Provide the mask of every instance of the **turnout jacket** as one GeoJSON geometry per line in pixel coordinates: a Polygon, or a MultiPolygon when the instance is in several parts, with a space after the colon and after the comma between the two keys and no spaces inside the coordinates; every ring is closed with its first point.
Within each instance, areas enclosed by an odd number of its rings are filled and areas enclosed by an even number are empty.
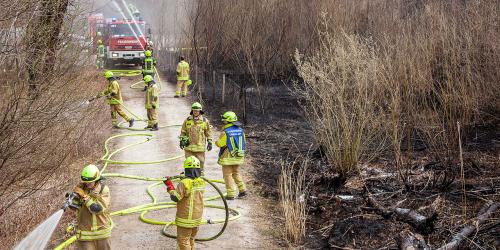
{"type": "Polygon", "coordinates": [[[77,221],[78,219],[77,234],[78,240],[85,241],[97,240],[107,238],[111,236],[111,231],[113,227],[113,223],[110,217],[110,213],[109,211],[111,198],[108,186],[101,183],[98,183],[96,187],[92,190],[85,189],[83,184],[79,186],[89,194],[89,199],[85,202],[82,205],[78,212],[77,221]]]}
{"type": "Polygon", "coordinates": [[[205,152],[206,148],[206,144],[207,140],[211,140],[212,133],[211,128],[211,124],[210,126],[209,120],[202,115],[197,118],[192,117],[194,116],[189,116],[184,122],[181,129],[181,137],[185,136],[189,137],[189,145],[184,149],[192,152],[205,152]]]}
{"type": "Polygon", "coordinates": [[[193,228],[197,227],[202,224],[202,218],[203,214],[204,204],[203,198],[206,184],[204,180],[198,177],[193,179],[189,178],[185,178],[181,180],[176,189],[169,191],[170,196],[173,201],[177,202],[177,209],[175,223],[178,226],[186,228],[193,228]]]}
{"type": "Polygon", "coordinates": [[[118,81],[114,78],[110,78],[112,79],[108,80],[108,84],[105,90],[100,93],[99,96],[106,96],[107,98],[108,104],[113,105],[120,104],[123,102],[120,87],[118,81]]]}

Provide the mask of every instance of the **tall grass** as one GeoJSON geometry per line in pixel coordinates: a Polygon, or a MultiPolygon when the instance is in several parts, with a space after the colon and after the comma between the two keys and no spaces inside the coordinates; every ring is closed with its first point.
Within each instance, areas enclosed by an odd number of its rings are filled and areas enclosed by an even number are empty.
{"type": "Polygon", "coordinates": [[[280,161],[281,169],[281,174],[278,181],[280,202],[281,208],[285,221],[284,237],[289,243],[296,244],[301,244],[304,238],[306,230],[307,208],[306,198],[308,195],[308,186],[306,176],[308,161],[307,160],[300,162],[301,161],[290,162],[280,161]]]}

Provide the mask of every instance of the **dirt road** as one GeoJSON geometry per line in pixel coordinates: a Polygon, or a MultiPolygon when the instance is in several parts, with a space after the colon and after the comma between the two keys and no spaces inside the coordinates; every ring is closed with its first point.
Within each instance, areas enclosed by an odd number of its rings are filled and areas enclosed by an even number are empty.
{"type": "MultiPolygon", "coordinates": [[[[204,249],[276,249],[269,234],[263,235],[262,225],[267,225],[259,214],[265,213],[257,203],[256,198],[251,195],[247,198],[228,201],[230,207],[238,209],[242,214],[240,219],[230,222],[224,234],[216,240],[198,243],[198,247],[204,249]]],[[[112,240],[113,249],[176,249],[176,241],[161,235],[162,226],[146,224],[139,220],[138,215],[134,214],[125,216],[114,216],[115,227],[113,231],[112,240]]],[[[180,126],[171,128],[163,128],[155,132],[154,139],[146,143],[117,154],[112,159],[134,161],[147,161],[166,158],[183,154],[178,145],[178,138],[180,131],[180,126]]],[[[146,188],[152,182],[118,178],[108,178],[107,182],[111,189],[112,201],[111,210],[115,211],[151,202],[151,198],[146,193],[146,188]]],[[[173,98],[175,90],[174,84],[163,82],[160,98],[159,120],[160,125],[173,124],[180,124],[189,115],[190,105],[189,100],[173,98]]],[[[160,164],[142,165],[110,165],[105,172],[154,177],[159,177],[176,175],[182,172],[182,159],[172,161],[160,164]]],[[[144,100],[144,92],[137,89],[131,89],[130,85],[138,81],[140,77],[125,77],[120,81],[125,103],[134,113],[145,117],[144,100]]],[[[222,179],[222,172],[217,163],[217,149],[208,153],[205,168],[206,176],[210,179],[222,179]]],[[[148,214],[148,218],[167,220],[173,220],[175,216],[175,208],[156,211],[148,214]]],[[[209,236],[217,233],[222,225],[207,225],[200,228],[200,236],[209,236]]],[[[115,149],[137,141],[139,138],[129,137],[121,137],[111,146],[115,149]]],[[[224,210],[210,209],[206,208],[205,217],[214,219],[223,218],[224,210]]],[[[164,185],[155,188],[154,192],[160,201],[170,201],[164,185]]],[[[132,131],[124,130],[115,130],[114,134],[127,133],[132,131]]],[[[214,127],[214,139],[221,133],[214,127]]],[[[144,127],[145,123],[139,122],[135,127],[144,127]]],[[[213,194],[214,190],[208,190],[207,194],[213,194]]],[[[250,166],[246,166],[246,173],[250,166]]],[[[223,204],[220,201],[214,204],[223,204]]]]}

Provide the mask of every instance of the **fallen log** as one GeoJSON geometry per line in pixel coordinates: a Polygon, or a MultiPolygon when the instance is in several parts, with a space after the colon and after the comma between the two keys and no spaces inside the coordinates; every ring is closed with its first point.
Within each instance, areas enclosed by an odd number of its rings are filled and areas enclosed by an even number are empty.
{"type": "Polygon", "coordinates": [[[428,234],[434,230],[434,222],[437,218],[437,212],[434,210],[432,210],[429,216],[425,216],[415,210],[406,208],[392,207],[387,208],[379,204],[370,194],[365,195],[365,199],[370,206],[374,208],[375,212],[376,213],[387,219],[396,215],[395,218],[398,220],[403,221],[410,224],[417,230],[422,233],[428,234]]]}
{"type": "Polygon", "coordinates": [[[400,250],[430,250],[430,247],[426,244],[425,240],[422,235],[418,234],[415,234],[407,230],[403,231],[404,232],[399,233],[397,238],[396,239],[397,244],[400,250]]]}
{"type": "Polygon", "coordinates": [[[487,203],[480,211],[477,217],[473,220],[471,224],[465,227],[458,233],[452,238],[452,241],[441,247],[437,250],[454,250],[458,248],[463,240],[478,229],[480,225],[484,223],[499,207],[500,203],[487,203]]]}

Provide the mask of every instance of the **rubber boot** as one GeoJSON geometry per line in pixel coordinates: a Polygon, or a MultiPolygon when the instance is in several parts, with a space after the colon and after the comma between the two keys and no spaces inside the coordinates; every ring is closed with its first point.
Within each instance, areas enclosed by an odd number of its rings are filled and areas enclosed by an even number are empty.
{"type": "Polygon", "coordinates": [[[133,118],[132,117],[129,121],[129,127],[133,127],[133,126],[135,119],[133,118]]]}
{"type": "Polygon", "coordinates": [[[238,197],[239,198],[243,197],[247,195],[246,191],[241,191],[243,192],[239,192],[238,197]]]}
{"type": "Polygon", "coordinates": [[[159,124],[154,124],[150,130],[153,131],[158,131],[159,130],[158,125],[159,124]]]}
{"type": "Polygon", "coordinates": [[[180,96],[179,95],[175,95],[174,98],[179,98],[180,96]]]}
{"type": "Polygon", "coordinates": [[[223,197],[227,200],[233,200],[236,198],[229,196],[225,195],[227,196],[223,197]]]}

